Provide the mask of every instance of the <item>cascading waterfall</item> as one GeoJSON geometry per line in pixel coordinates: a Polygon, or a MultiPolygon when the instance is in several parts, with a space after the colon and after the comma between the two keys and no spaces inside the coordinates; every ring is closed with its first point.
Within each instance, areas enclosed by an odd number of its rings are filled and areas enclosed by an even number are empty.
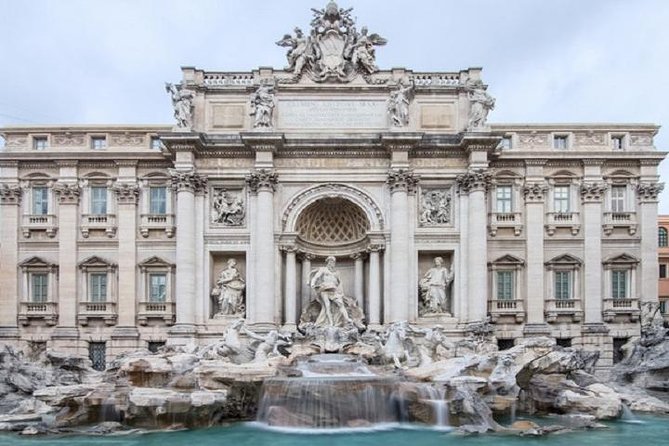
{"type": "Polygon", "coordinates": [[[448,416],[448,402],[446,399],[445,388],[441,386],[436,386],[428,384],[423,384],[418,387],[420,397],[431,406],[434,414],[434,426],[442,428],[449,427],[448,416]]]}

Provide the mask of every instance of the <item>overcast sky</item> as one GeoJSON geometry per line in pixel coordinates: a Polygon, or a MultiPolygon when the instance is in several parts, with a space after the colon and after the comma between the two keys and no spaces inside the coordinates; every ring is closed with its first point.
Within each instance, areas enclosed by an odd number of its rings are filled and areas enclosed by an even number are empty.
{"type": "MultiPolygon", "coordinates": [[[[352,7],[359,23],[388,39],[388,44],[376,51],[380,68],[402,67],[428,71],[455,71],[472,66],[481,66],[490,92],[498,100],[489,122],[638,122],[664,125],[655,142],[659,150],[669,150],[669,0],[650,0],[340,0],[339,7],[352,7]]],[[[312,7],[323,8],[328,0],[184,0],[180,1],[150,0],[0,0],[0,125],[25,124],[172,124],[171,106],[163,82],[181,80],[180,66],[193,66],[210,70],[248,70],[261,66],[284,67],[286,51],[273,43],[296,26],[308,29],[312,7]]],[[[669,192],[663,193],[660,212],[669,213],[669,192]]],[[[662,180],[669,183],[669,161],[662,164],[662,180]]]]}

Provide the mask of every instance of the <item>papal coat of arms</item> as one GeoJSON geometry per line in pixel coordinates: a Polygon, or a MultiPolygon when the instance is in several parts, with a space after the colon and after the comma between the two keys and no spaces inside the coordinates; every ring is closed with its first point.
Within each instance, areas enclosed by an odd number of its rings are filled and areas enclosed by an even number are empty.
{"type": "Polygon", "coordinates": [[[366,76],[379,70],[375,62],[375,46],[385,45],[387,41],[377,34],[369,34],[367,28],[363,27],[359,32],[356,28],[355,21],[350,15],[353,8],[345,9],[339,8],[335,2],[331,0],[323,10],[312,9],[314,16],[311,22],[311,31],[309,35],[305,35],[300,28],[294,28],[294,35],[286,34],[276,45],[290,48],[287,54],[288,64],[286,70],[291,71],[297,76],[306,74],[316,82],[336,81],[347,82],[354,78],[359,72],[366,76]]]}

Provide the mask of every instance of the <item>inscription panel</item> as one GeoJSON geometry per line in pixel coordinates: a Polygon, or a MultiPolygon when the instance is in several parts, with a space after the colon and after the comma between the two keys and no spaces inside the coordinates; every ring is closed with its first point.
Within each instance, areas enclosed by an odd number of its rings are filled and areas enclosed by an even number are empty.
{"type": "Polygon", "coordinates": [[[387,128],[388,124],[386,108],[386,101],[380,100],[280,100],[278,107],[278,118],[277,127],[287,129],[378,129],[387,128]]]}

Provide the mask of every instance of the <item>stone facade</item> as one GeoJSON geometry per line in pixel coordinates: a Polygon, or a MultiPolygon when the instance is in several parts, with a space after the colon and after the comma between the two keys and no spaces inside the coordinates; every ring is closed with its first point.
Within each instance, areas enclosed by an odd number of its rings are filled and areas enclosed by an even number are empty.
{"type": "MultiPolygon", "coordinates": [[[[278,327],[294,331],[304,308],[314,297],[309,285],[309,273],[334,255],[346,296],[352,296],[365,314],[365,325],[373,328],[404,320],[420,326],[441,325],[451,338],[464,337],[471,324],[490,318],[498,340],[548,334],[567,344],[602,351],[601,366],[612,362],[614,344],[639,336],[639,304],[658,299],[657,215],[658,165],[665,155],[652,145],[658,126],[642,124],[488,124],[485,119],[494,105],[477,67],[456,72],[422,73],[405,69],[379,70],[360,45],[360,59],[328,57],[331,65],[296,65],[296,53],[288,70],[262,68],[245,73],[211,72],[184,67],[181,84],[168,86],[175,109],[176,126],[81,126],[7,127],[1,130],[7,144],[0,156],[0,201],[2,220],[0,248],[0,338],[7,343],[45,342],[49,346],[87,354],[92,343],[105,343],[107,356],[157,343],[204,342],[221,337],[234,318],[219,309],[218,296],[226,290],[217,278],[231,258],[243,279],[242,306],[235,307],[256,330],[278,327]],[[438,311],[421,311],[421,281],[439,256],[452,274],[438,311]]],[[[339,39],[331,32],[322,39],[339,39]]]]}

